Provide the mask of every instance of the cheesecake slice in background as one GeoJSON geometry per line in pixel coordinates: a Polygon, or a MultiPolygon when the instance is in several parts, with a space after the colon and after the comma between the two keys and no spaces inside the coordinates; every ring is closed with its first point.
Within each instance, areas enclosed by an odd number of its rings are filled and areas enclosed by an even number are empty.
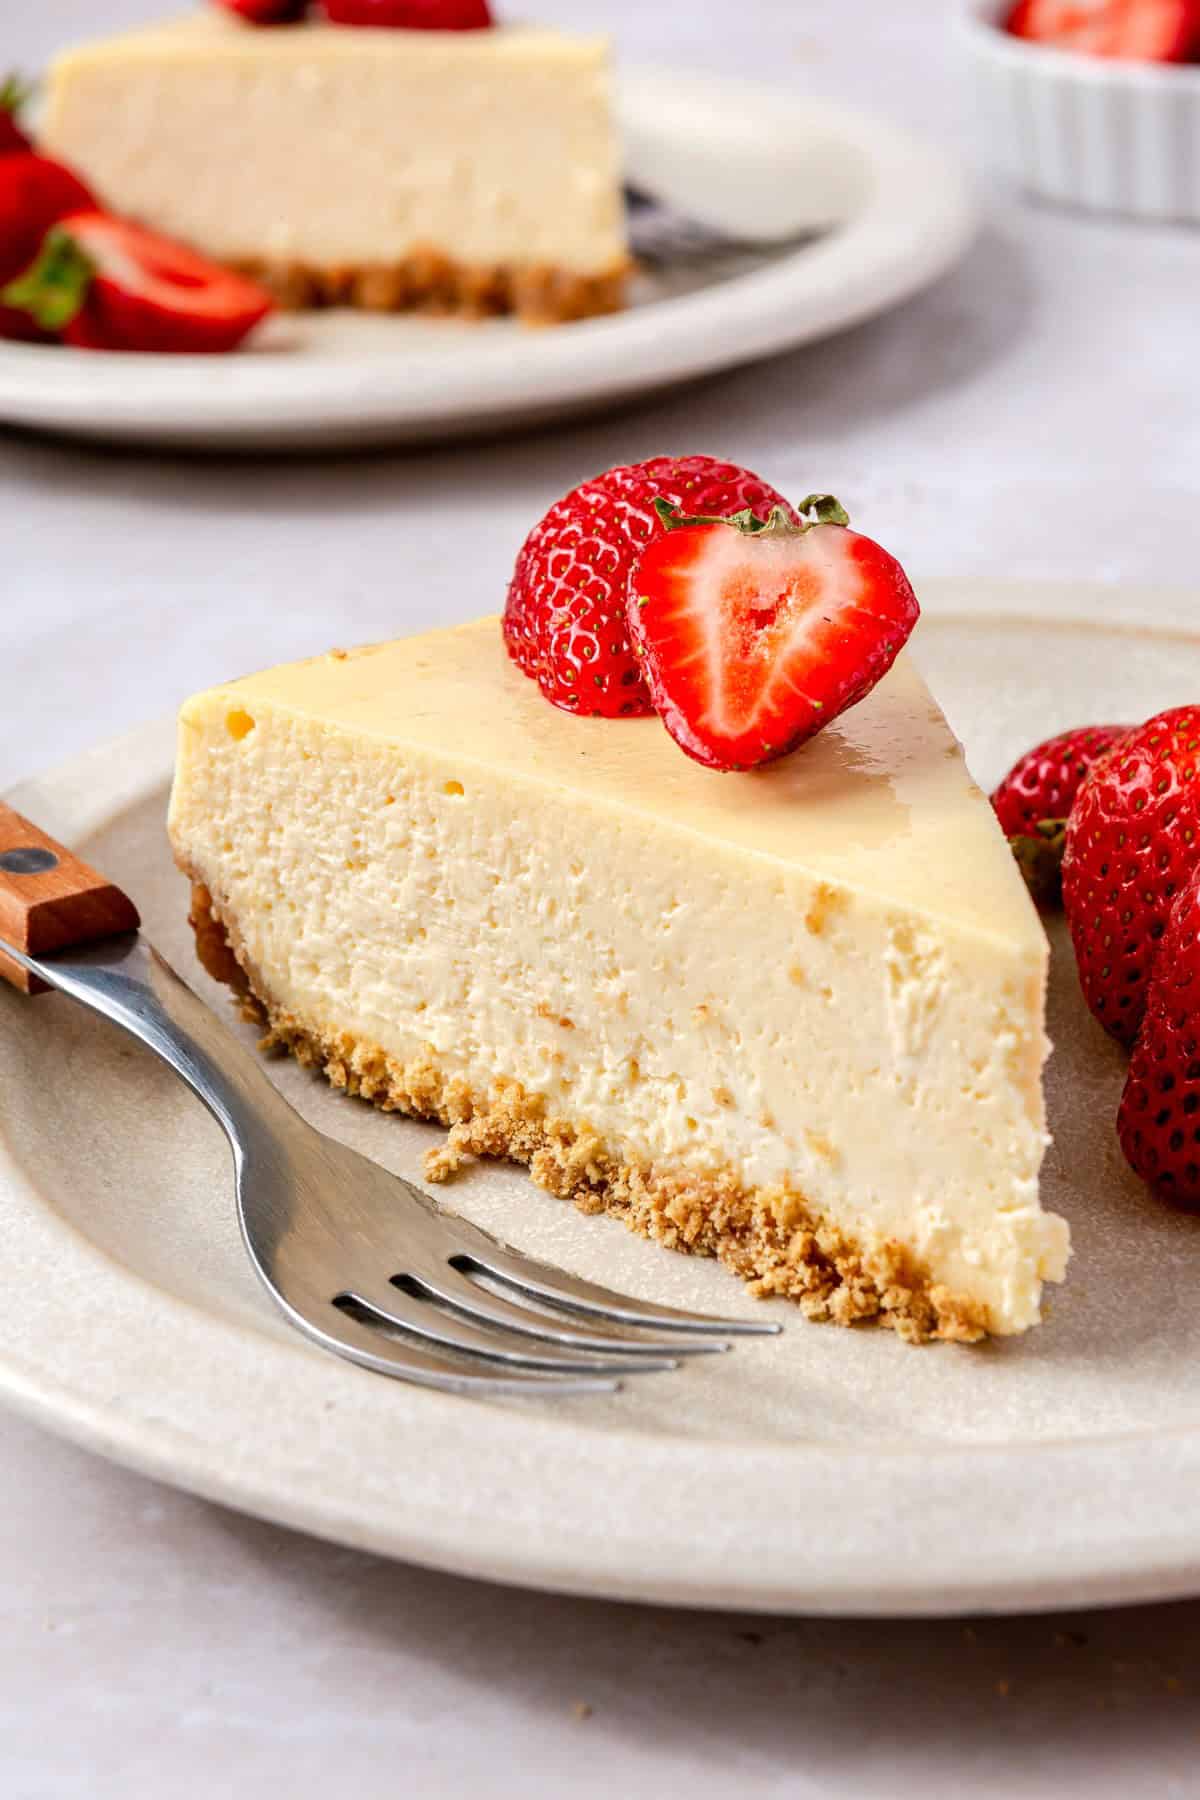
{"type": "Polygon", "coordinates": [[[58,57],[50,72],[42,142],[47,152],[76,168],[106,207],[263,281],[286,306],[336,305],[474,315],[511,312],[535,322],[558,322],[611,311],[621,305],[628,261],[607,41],[512,24],[478,31],[431,31],[338,26],[320,20],[259,29],[211,6],[183,19],[80,46],[58,57]]]}
{"type": "Polygon", "coordinates": [[[796,754],[749,773],[715,774],[682,756],[656,718],[581,719],[550,706],[506,657],[496,619],[278,669],[200,695],[183,709],[169,827],[178,861],[194,884],[194,919],[208,967],[252,994],[273,1039],[353,1093],[452,1128],[430,1171],[439,1177],[473,1154],[514,1158],[546,1188],[674,1248],[716,1255],[762,1294],[791,1297],[816,1318],[881,1321],[911,1340],[1017,1333],[1038,1322],[1042,1282],[1064,1276],[1068,1227],[1038,1206],[1038,1175],[1046,1141],[1041,1083],[1047,942],[1002,834],[933,698],[903,655],[869,696],[796,754]]]}

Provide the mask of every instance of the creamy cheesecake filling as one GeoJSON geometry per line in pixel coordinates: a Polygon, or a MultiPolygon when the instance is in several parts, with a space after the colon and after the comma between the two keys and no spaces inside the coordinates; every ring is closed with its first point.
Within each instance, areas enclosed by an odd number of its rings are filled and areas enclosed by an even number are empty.
{"type": "Polygon", "coordinates": [[[52,66],[42,138],[47,151],[74,165],[107,205],[231,265],[256,268],[294,301],[468,312],[513,310],[532,318],[570,318],[618,305],[628,261],[607,43],[516,25],[465,33],[346,28],[321,23],[253,30],[212,5],[193,16],[70,50],[52,66]]]}
{"type": "MultiPolygon", "coordinates": [[[[347,1044],[405,1070],[427,1058],[481,1108],[505,1081],[552,1120],[593,1136],[613,1164],[752,1195],[785,1190],[869,1259],[903,1249],[927,1284],[972,1304],[987,1330],[1017,1332],[1037,1321],[1041,1282],[1063,1277],[1067,1227],[1037,1207],[1037,1176],[1045,1145],[1040,1086],[1045,948],[1039,932],[1007,937],[719,840],[703,843],[674,819],[586,795],[548,806],[543,784],[459,751],[351,731],[270,697],[270,676],[203,697],[185,711],[170,828],[180,860],[209,890],[274,1018],[329,1059],[347,1044]]],[[[602,728],[652,743],[642,720],[602,728]]],[[[580,722],[552,714],[552,730],[579,734],[580,722]]],[[[739,780],[688,769],[687,778],[710,784],[739,780]]],[[[920,684],[902,670],[893,693],[920,684]]]]}
{"type": "Polygon", "coordinates": [[[223,921],[207,888],[194,882],[191,914],[200,958],[213,976],[236,989],[248,1017],[266,1023],[263,1051],[284,1050],[306,1066],[316,1066],[334,1086],[386,1110],[397,1110],[450,1127],[446,1144],[426,1157],[426,1176],[435,1183],[451,1179],[466,1159],[484,1155],[523,1163],[537,1184],[588,1213],[609,1212],[641,1235],[672,1250],[718,1257],[760,1297],[781,1297],[797,1302],[809,1318],[846,1325],[873,1322],[891,1329],[908,1341],[976,1341],[989,1330],[989,1314],[977,1300],[934,1281],[901,1242],[889,1240],[866,1247],[820,1216],[793,1187],[749,1190],[728,1170],[703,1178],[679,1168],[621,1159],[590,1127],[549,1112],[544,1101],[504,1079],[476,1092],[460,1077],[447,1074],[431,1047],[402,1064],[374,1044],[304,1024],[272,999],[260,974],[252,967],[233,920],[223,921]]]}

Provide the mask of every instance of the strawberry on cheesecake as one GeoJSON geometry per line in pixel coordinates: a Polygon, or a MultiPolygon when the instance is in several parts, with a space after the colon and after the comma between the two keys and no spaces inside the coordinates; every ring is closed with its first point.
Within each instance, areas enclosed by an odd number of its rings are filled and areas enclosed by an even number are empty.
{"type": "Polygon", "coordinates": [[[347,305],[377,310],[422,310],[472,315],[511,312],[533,321],[556,322],[611,311],[621,304],[628,261],[606,42],[525,25],[492,23],[483,0],[330,0],[319,13],[271,0],[238,1],[66,51],[51,68],[43,133],[44,149],[77,169],[104,207],[264,282],[286,306],[347,305]]]}
{"type": "Polygon", "coordinates": [[[259,1008],[272,1038],[347,1090],[450,1128],[429,1175],[444,1180],[473,1155],[513,1157],[544,1187],[673,1248],[718,1256],[760,1294],[790,1297],[818,1319],[879,1322],[914,1340],[1019,1332],[1038,1321],[1041,1285],[1065,1273],[1067,1225],[1039,1208],[1046,938],[997,824],[935,702],[902,651],[918,610],[903,570],[824,496],[794,508],[750,473],[698,456],[610,471],[552,508],[519,557],[504,623],[496,619],[274,670],[201,694],[183,709],[169,831],[194,890],[193,917],[203,960],[259,1008]]]}

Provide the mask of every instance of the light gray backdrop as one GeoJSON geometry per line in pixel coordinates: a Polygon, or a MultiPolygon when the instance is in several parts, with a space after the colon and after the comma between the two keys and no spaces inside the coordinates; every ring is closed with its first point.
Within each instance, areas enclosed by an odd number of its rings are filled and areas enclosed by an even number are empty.
{"type": "MultiPolygon", "coordinates": [[[[113,1469],[0,1414],[0,1792],[14,1800],[207,1800],[273,1782],[300,1798],[363,1785],[414,1794],[896,1797],[1197,1794],[1200,1606],[1165,1607],[1085,1619],[902,1625],[754,1622],[523,1596],[375,1562],[249,1522],[113,1469]]],[[[787,491],[833,490],[915,573],[1126,578],[1196,586],[1200,487],[1200,237],[1068,218],[984,187],[988,226],[964,266],[924,298],[826,345],[586,428],[457,452],[236,465],[95,453],[0,435],[0,786],[174,705],[186,691],[250,666],[498,608],[518,540],[549,499],[596,468],[666,449],[719,451],[755,466],[787,491]]],[[[930,0],[743,0],[737,5],[538,0],[538,14],[563,25],[609,24],[628,61],[679,59],[873,107],[962,149],[970,143],[945,17],[930,0]]],[[[55,46],[94,29],[154,16],[154,0],[9,0],[0,54],[32,72],[55,46]]]]}

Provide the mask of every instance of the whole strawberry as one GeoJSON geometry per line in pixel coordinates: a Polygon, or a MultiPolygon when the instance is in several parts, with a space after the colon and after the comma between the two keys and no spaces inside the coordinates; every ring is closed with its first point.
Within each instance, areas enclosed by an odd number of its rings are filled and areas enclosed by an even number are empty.
{"type": "Polygon", "coordinates": [[[1130,734],[1094,766],[1080,788],[1069,818],[1062,874],[1063,897],[1085,999],[1096,1017],[1120,1042],[1132,1043],[1140,1026],[1151,969],[1172,903],[1200,857],[1200,706],[1185,706],[1161,713],[1130,734]]]}
{"type": "Polygon", "coordinates": [[[748,508],[764,516],[781,506],[792,521],[797,517],[777,490],[746,469],[701,454],[684,458],[659,457],[639,464],[616,467],[578,487],[555,504],[530,534],[518,555],[504,613],[504,636],[511,657],[553,703],[571,712],[611,717],[644,714],[654,711],[629,635],[627,609],[631,573],[645,548],[667,530],[655,508],[656,498],[692,513],[724,517],[748,508]]]}
{"type": "Polygon", "coordinates": [[[1038,901],[1052,902],[1061,891],[1061,868],[1067,820],[1079,788],[1090,768],[1133,728],[1127,724],[1082,727],[1062,732],[1034,747],[1019,759],[992,794],[992,803],[1030,890],[1038,901]]]}
{"type": "MultiPolygon", "coordinates": [[[[95,205],[91,195],[69,169],[52,160],[30,152],[0,156],[0,286],[5,286],[32,265],[51,226],[68,214],[95,205]]],[[[39,339],[44,335],[25,312],[0,304],[0,337],[39,339]]]]}
{"type": "Polygon", "coordinates": [[[30,91],[17,75],[9,75],[0,86],[0,156],[29,151],[32,147],[32,142],[19,123],[20,114],[28,99],[30,91]]]}
{"type": "Polygon", "coordinates": [[[1148,988],[1143,1022],[1135,1045],[1118,1117],[1118,1135],[1128,1163],[1163,1197],[1187,1209],[1200,1209],[1200,864],[1192,872],[1173,903],[1148,988]]]}

